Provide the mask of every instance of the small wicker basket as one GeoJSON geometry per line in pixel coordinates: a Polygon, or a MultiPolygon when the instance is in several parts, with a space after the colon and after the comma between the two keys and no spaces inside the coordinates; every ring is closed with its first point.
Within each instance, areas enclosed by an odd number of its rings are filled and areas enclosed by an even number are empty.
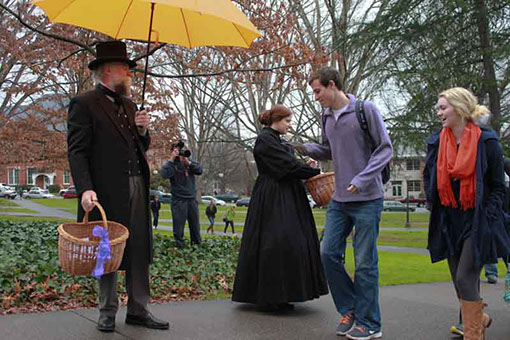
{"type": "Polygon", "coordinates": [[[318,206],[323,206],[327,205],[330,201],[335,189],[335,181],[334,172],[327,172],[329,173],[320,174],[309,179],[305,183],[308,189],[314,200],[318,206]]]}
{"type": "Polygon", "coordinates": [[[129,233],[128,229],[118,222],[107,221],[105,212],[101,205],[97,202],[93,202],[100,212],[102,217],[102,221],[95,221],[89,222],[88,217],[89,213],[85,212],[83,222],[65,223],[59,225],[58,229],[59,237],[58,246],[60,263],[63,270],[72,275],[92,275],[92,272],[96,265],[96,256],[100,238],[93,235],[92,233],[94,226],[102,224],[104,228],[108,229],[108,234],[110,242],[110,259],[104,263],[104,274],[110,273],[116,271],[120,266],[123,256],[124,250],[129,233]]]}

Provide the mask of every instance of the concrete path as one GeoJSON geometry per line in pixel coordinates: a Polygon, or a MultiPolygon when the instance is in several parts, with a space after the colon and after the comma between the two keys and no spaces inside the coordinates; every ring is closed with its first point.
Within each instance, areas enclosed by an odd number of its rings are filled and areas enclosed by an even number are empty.
{"type": "MultiPolygon", "coordinates": [[[[284,314],[266,313],[257,312],[251,305],[238,304],[225,300],[178,302],[151,306],[151,310],[157,317],[170,321],[171,329],[167,331],[150,330],[124,324],[125,306],[118,312],[116,332],[109,334],[102,334],[95,329],[98,313],[97,309],[84,309],[69,311],[0,316],[0,335],[2,339],[18,340],[57,339],[143,339],[147,340],[166,339],[218,340],[237,339],[321,339],[342,340],[346,338],[336,336],[334,332],[339,318],[329,295],[310,302],[296,304],[295,310],[284,314]]],[[[458,321],[458,304],[451,283],[422,284],[382,287],[380,293],[383,324],[383,340],[431,340],[452,339],[449,332],[450,326],[458,321]]],[[[510,340],[510,306],[503,302],[500,296],[504,287],[501,282],[495,285],[482,284],[482,293],[489,306],[487,310],[494,320],[487,333],[487,340],[510,340]]]]}

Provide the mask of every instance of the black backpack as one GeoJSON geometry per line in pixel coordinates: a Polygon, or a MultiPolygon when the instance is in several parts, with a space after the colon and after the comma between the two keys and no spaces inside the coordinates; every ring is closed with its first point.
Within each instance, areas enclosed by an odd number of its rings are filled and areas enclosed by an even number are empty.
{"type": "MultiPolygon", "coordinates": [[[[376,148],[375,143],[370,133],[365,113],[364,106],[364,101],[360,100],[356,100],[356,114],[359,124],[361,128],[365,133],[365,138],[367,142],[370,146],[372,153],[376,148]]],[[[382,183],[385,184],[389,181],[390,177],[390,166],[389,161],[383,169],[381,173],[382,179],[382,183]]],[[[325,123],[325,117],[323,113],[322,118],[323,133],[324,133],[325,123]]]]}

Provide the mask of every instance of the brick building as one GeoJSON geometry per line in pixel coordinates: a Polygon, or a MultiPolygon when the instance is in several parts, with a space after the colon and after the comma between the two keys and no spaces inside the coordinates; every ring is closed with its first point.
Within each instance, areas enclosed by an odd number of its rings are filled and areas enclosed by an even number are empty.
{"type": "Polygon", "coordinates": [[[29,164],[21,163],[13,163],[0,165],[0,182],[12,186],[37,186],[44,189],[48,189],[50,185],[59,185],[61,189],[73,185],[72,178],[69,169],[61,170],[53,169],[47,166],[45,161],[40,161],[29,164]]]}

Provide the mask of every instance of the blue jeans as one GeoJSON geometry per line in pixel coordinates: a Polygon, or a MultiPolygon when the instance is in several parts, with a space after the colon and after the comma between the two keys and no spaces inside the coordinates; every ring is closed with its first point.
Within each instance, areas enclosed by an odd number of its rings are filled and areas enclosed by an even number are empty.
{"type": "Polygon", "coordinates": [[[210,227],[214,226],[215,220],[216,219],[212,216],[208,216],[209,221],[210,223],[210,227]]]}
{"type": "MultiPolygon", "coordinates": [[[[484,266],[485,272],[485,276],[486,278],[492,275],[496,277],[498,277],[498,271],[497,264],[495,263],[493,264],[487,264],[484,266]]],[[[510,270],[509,265],[510,261],[510,257],[509,257],[505,259],[505,264],[507,268],[507,274],[510,274],[510,270]]]]}
{"type": "Polygon", "coordinates": [[[487,278],[490,276],[495,276],[497,279],[498,275],[498,271],[497,264],[493,263],[495,264],[487,264],[484,266],[485,272],[485,277],[487,278]]]}
{"type": "Polygon", "coordinates": [[[321,247],[321,256],[330,290],[338,312],[343,315],[353,312],[358,326],[364,326],[370,330],[379,331],[381,327],[381,321],[379,301],[379,277],[377,248],[376,244],[379,230],[379,224],[383,207],[383,198],[362,202],[351,202],[343,203],[332,200],[327,211],[325,231],[321,247]],[[352,230],[355,226],[354,246],[355,272],[354,283],[346,271],[344,263],[347,238],[352,230]]]}

